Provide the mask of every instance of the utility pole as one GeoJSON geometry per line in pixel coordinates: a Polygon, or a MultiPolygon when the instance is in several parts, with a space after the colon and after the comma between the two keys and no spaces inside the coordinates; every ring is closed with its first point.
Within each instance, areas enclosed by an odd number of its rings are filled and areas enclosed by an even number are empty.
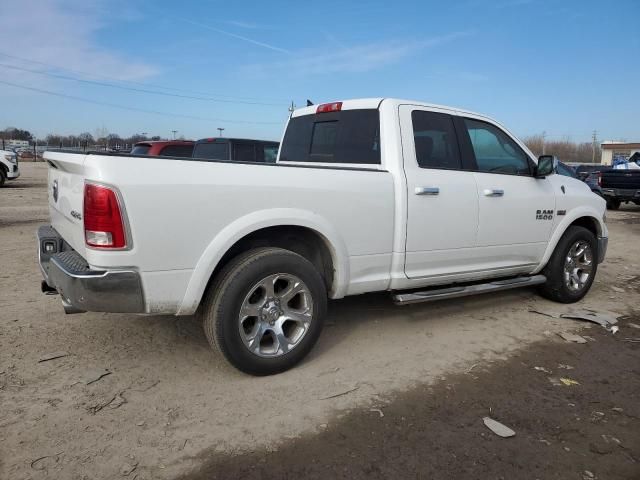
{"type": "Polygon", "coordinates": [[[222,137],[222,133],[225,129],[226,128],[218,127],[217,129],[219,132],[219,137],[222,137]]]}
{"type": "Polygon", "coordinates": [[[176,137],[176,133],[179,131],[175,130],[171,130],[173,135],[173,136],[174,141],[176,137]]]}
{"type": "Polygon", "coordinates": [[[546,131],[543,131],[541,136],[542,138],[542,155],[545,155],[545,143],[546,135],[547,137],[546,131]]]}
{"type": "Polygon", "coordinates": [[[595,129],[592,134],[592,163],[595,163],[596,141],[597,143],[597,132],[595,129]]]}

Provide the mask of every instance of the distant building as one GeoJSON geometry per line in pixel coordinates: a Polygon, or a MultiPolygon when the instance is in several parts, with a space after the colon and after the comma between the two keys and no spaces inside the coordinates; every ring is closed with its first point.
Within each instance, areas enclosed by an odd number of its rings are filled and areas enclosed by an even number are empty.
{"type": "Polygon", "coordinates": [[[626,142],[606,141],[601,144],[602,155],[601,160],[601,164],[606,165],[611,165],[614,158],[621,157],[628,159],[635,153],[640,151],[640,142],[630,143],[626,142]]]}
{"type": "Polygon", "coordinates": [[[29,141],[25,140],[17,140],[11,139],[9,140],[5,140],[1,141],[4,143],[4,148],[8,149],[23,148],[29,147],[29,141]]]}

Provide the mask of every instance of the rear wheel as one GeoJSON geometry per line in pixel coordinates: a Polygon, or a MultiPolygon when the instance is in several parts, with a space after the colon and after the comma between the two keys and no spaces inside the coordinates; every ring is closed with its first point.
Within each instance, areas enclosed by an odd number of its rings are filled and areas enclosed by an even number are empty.
{"type": "Polygon", "coordinates": [[[245,253],[232,260],[219,274],[209,290],[203,306],[203,323],[206,336],[212,346],[216,346],[230,363],[243,372],[255,375],[268,375],[278,373],[293,367],[307,355],[319,338],[326,313],[327,295],[324,281],[312,263],[296,253],[278,248],[260,248],[245,253]]]}
{"type": "Polygon", "coordinates": [[[570,226],[559,242],[548,263],[542,272],[548,279],[540,288],[541,295],[553,301],[564,303],[572,303],[581,300],[591,288],[597,269],[597,242],[593,233],[584,227],[576,226],[570,226]]]}
{"type": "Polygon", "coordinates": [[[607,199],[607,209],[612,210],[618,210],[621,204],[621,201],[616,199],[607,199]]]}
{"type": "Polygon", "coordinates": [[[6,176],[5,172],[3,168],[0,168],[0,186],[1,188],[4,184],[6,180],[6,176]]]}

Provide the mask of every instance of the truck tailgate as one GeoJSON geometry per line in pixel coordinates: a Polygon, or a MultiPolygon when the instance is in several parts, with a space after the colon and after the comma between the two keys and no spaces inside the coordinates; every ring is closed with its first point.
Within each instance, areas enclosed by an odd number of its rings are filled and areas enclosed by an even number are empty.
{"type": "Polygon", "coordinates": [[[629,190],[635,190],[640,189],[640,170],[635,170],[615,169],[602,172],[602,188],[609,188],[629,190]]]}
{"type": "Polygon", "coordinates": [[[85,155],[78,153],[45,152],[44,158],[49,163],[48,182],[48,198],[51,223],[53,227],[73,249],[85,258],[84,224],[82,219],[83,211],[84,179],[85,181],[84,169],[85,155]]]}

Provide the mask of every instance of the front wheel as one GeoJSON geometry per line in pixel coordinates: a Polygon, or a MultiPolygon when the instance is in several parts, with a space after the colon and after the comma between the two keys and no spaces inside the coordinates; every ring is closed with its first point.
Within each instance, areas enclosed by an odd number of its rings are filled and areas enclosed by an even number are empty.
{"type": "Polygon", "coordinates": [[[209,343],[216,346],[233,366],[246,373],[254,375],[270,375],[290,369],[307,355],[318,339],[322,329],[327,306],[327,293],[323,279],[312,263],[294,252],[277,248],[259,248],[245,253],[232,260],[219,274],[209,290],[203,306],[203,326],[209,343]]]}
{"type": "Polygon", "coordinates": [[[573,303],[582,299],[591,288],[597,269],[597,242],[593,233],[584,227],[576,226],[570,226],[558,243],[548,263],[542,272],[548,279],[540,288],[541,295],[551,300],[562,303],[573,303]]]}
{"type": "Polygon", "coordinates": [[[4,184],[6,180],[6,175],[3,169],[1,167],[0,169],[0,186],[1,188],[4,184]]]}

